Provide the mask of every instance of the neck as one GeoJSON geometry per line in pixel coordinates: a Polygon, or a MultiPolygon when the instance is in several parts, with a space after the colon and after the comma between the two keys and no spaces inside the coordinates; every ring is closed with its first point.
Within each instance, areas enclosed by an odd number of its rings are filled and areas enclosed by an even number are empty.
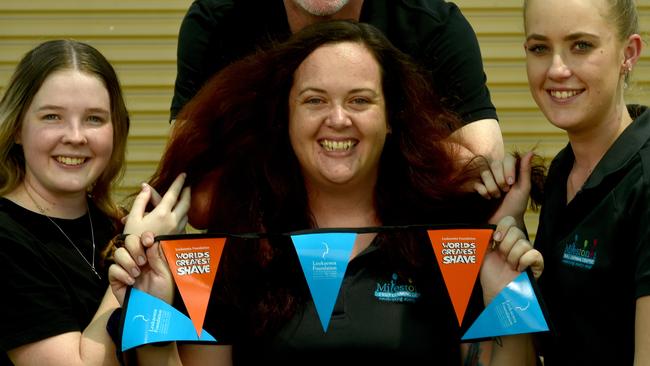
{"type": "Polygon", "coordinates": [[[293,1],[295,0],[284,0],[284,4],[288,22],[292,33],[295,33],[307,26],[321,21],[338,19],[341,20],[345,20],[350,19],[358,21],[360,18],[363,0],[350,0],[341,10],[334,14],[327,16],[316,16],[307,12],[293,1]]]}
{"type": "Polygon", "coordinates": [[[592,173],[598,163],[616,140],[628,126],[632,123],[632,119],[624,104],[617,108],[612,117],[604,119],[583,131],[574,131],[568,133],[570,144],[575,157],[575,161],[567,181],[567,201],[570,201],[592,173]]]}
{"type": "Polygon", "coordinates": [[[9,199],[29,210],[52,217],[67,219],[74,219],[83,216],[87,211],[87,200],[85,192],[78,192],[66,195],[54,195],[31,184],[27,178],[17,188],[6,196],[9,199]]]}
{"type": "Polygon", "coordinates": [[[603,120],[592,127],[583,131],[573,132],[568,133],[570,143],[575,156],[575,166],[579,169],[593,169],[611,146],[627,127],[632,123],[632,119],[623,103],[610,118],[603,120]]]}
{"type": "Polygon", "coordinates": [[[363,227],[380,225],[380,221],[377,217],[375,207],[373,189],[360,189],[355,192],[348,190],[341,192],[309,189],[309,206],[316,222],[317,227],[323,228],[334,227],[363,227]]]}
{"type": "MultiPolygon", "coordinates": [[[[380,226],[381,222],[377,215],[375,208],[373,189],[367,189],[359,190],[355,193],[348,190],[341,192],[325,191],[321,190],[315,191],[312,188],[309,193],[309,206],[316,222],[317,227],[322,228],[350,227],[353,228],[373,226],[380,226]]],[[[368,233],[366,234],[359,234],[356,239],[350,255],[350,259],[354,258],[369,246],[377,234],[375,233],[368,233]]]]}

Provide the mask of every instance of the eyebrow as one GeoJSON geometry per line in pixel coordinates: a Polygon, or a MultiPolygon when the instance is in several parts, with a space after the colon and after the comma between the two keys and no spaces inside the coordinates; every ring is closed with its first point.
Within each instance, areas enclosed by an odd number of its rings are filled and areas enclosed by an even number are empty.
{"type": "MultiPolygon", "coordinates": [[[[379,94],[374,89],[368,88],[356,88],[351,90],[347,93],[350,93],[369,92],[373,94],[373,96],[378,96],[379,94]]],[[[327,93],[327,91],[323,89],[312,87],[306,87],[299,92],[298,95],[301,95],[307,92],[311,91],[321,93],[327,93]]]]}
{"type": "MultiPolygon", "coordinates": [[[[568,41],[570,41],[582,38],[598,38],[598,36],[594,34],[585,32],[577,32],[564,37],[563,40],[568,41]]],[[[541,41],[545,41],[549,38],[543,35],[533,33],[526,38],[526,41],[535,40],[541,41]]]]}
{"type": "MultiPolygon", "coordinates": [[[[65,110],[65,108],[61,106],[47,104],[49,105],[44,105],[36,109],[37,113],[38,112],[46,110],[65,110]]],[[[89,108],[85,110],[87,111],[85,112],[96,113],[101,113],[107,114],[111,113],[107,110],[103,108],[89,108]]]]}

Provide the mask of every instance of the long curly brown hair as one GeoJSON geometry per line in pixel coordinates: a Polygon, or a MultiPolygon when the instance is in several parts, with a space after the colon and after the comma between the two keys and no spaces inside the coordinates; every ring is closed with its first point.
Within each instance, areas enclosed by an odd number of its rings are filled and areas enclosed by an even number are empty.
{"type": "MultiPolygon", "coordinates": [[[[459,118],[443,108],[430,83],[429,75],[398,50],[374,26],[350,21],[332,21],[312,25],[295,34],[287,41],[256,53],[225,68],[212,78],[178,115],[169,143],[151,185],[161,191],[165,191],[179,173],[185,172],[197,204],[201,206],[204,224],[210,231],[245,232],[287,232],[315,227],[301,171],[288,137],[288,97],[295,71],[307,56],[322,45],[343,42],[361,43],[370,51],[380,66],[390,131],[382,153],[375,191],[376,212],[383,225],[395,225],[428,223],[462,201],[465,222],[485,223],[496,204],[460,190],[471,180],[478,179],[478,167],[474,164],[459,166],[459,155],[452,147],[451,133],[462,125],[459,118]]],[[[288,318],[308,295],[295,253],[287,239],[274,242],[232,239],[223,257],[219,276],[228,277],[222,290],[231,293],[242,312],[251,316],[249,324],[238,324],[257,336],[275,328],[288,318]]],[[[428,257],[417,240],[407,238],[386,248],[408,266],[422,266],[428,257]]]]}

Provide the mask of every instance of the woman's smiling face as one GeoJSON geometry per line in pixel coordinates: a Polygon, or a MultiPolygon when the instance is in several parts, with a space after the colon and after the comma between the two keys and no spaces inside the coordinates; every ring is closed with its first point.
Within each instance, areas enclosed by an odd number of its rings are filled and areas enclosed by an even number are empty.
{"type": "Polygon", "coordinates": [[[624,43],[618,39],[616,27],[608,17],[609,8],[606,0],[529,0],[525,11],[527,71],[530,89],[535,101],[552,124],[570,132],[578,132],[595,124],[617,116],[623,103],[622,93],[625,68],[624,43]]]}
{"type": "Polygon", "coordinates": [[[289,94],[289,132],[291,144],[301,166],[302,171],[308,185],[326,186],[350,184],[368,185],[371,190],[376,182],[380,158],[388,131],[385,102],[382,87],[381,69],[371,52],[360,43],[343,42],[320,46],[302,62],[294,74],[294,82],[289,94]]]}

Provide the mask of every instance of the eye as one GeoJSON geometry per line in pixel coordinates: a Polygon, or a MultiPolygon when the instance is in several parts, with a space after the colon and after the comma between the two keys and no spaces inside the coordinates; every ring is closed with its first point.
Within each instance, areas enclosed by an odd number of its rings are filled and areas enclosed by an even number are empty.
{"type": "Polygon", "coordinates": [[[574,51],[581,53],[587,52],[593,48],[594,46],[591,42],[585,41],[576,41],[573,45],[572,47],[574,51]]]}
{"type": "Polygon", "coordinates": [[[87,118],[88,121],[95,124],[101,124],[105,122],[105,118],[100,116],[94,115],[89,115],[87,118]]]}
{"type": "Polygon", "coordinates": [[[60,118],[60,116],[56,114],[47,114],[42,117],[43,120],[53,121],[61,119],[60,118]]]}
{"type": "Polygon", "coordinates": [[[529,52],[536,55],[541,55],[547,53],[549,49],[546,45],[542,44],[533,44],[526,47],[527,52],[529,52]]]}
{"type": "Polygon", "coordinates": [[[350,102],[354,104],[357,104],[361,105],[370,103],[370,102],[367,98],[359,97],[353,97],[350,102]]]}
{"type": "Polygon", "coordinates": [[[305,104],[310,105],[320,105],[326,103],[324,99],[320,97],[308,97],[303,100],[304,105],[305,104]]]}

